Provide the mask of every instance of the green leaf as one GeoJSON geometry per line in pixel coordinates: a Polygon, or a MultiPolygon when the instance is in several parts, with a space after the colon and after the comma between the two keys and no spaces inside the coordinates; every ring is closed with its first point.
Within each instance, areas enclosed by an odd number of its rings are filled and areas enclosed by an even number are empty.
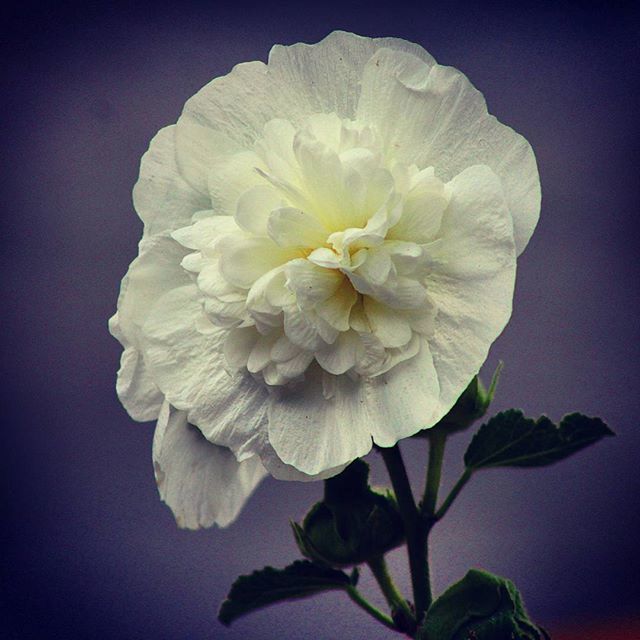
{"type": "Polygon", "coordinates": [[[482,426],[471,442],[465,454],[464,461],[467,468],[474,470],[482,468],[509,466],[528,467],[548,465],[567,457],[607,436],[615,435],[600,418],[592,418],[576,413],[565,416],[558,427],[544,415],[536,421],[525,417],[521,411],[512,409],[498,414],[482,426]]]}
{"type": "Polygon", "coordinates": [[[352,584],[352,579],[344,572],[320,566],[308,561],[297,561],[283,569],[276,569],[272,567],[266,567],[249,575],[241,576],[234,582],[226,599],[222,604],[217,618],[227,626],[236,619],[250,612],[281,601],[304,598],[324,591],[337,590],[347,590],[352,584]]]}
{"type": "Polygon", "coordinates": [[[548,637],[546,633],[530,621],[519,593],[511,581],[480,570],[470,570],[464,578],[447,589],[430,607],[417,636],[418,640],[540,640],[548,637]]]}

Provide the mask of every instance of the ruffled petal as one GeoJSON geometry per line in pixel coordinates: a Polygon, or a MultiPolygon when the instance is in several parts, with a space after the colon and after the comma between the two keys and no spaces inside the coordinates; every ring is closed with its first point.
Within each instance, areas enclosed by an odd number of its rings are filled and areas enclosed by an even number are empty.
{"type": "Polygon", "coordinates": [[[199,125],[182,118],[177,121],[175,132],[176,156],[177,164],[182,176],[192,187],[205,196],[209,196],[208,179],[213,163],[223,162],[242,149],[238,144],[222,133],[205,126],[199,125]]]}
{"type": "Polygon", "coordinates": [[[327,399],[323,393],[322,372],[317,368],[307,372],[304,383],[291,388],[282,388],[278,394],[271,397],[269,403],[269,440],[279,458],[284,462],[309,475],[314,475],[331,468],[338,467],[368,453],[372,445],[370,426],[371,417],[367,412],[364,387],[359,381],[353,381],[347,376],[336,376],[333,396],[327,399]]]}
{"type": "Polygon", "coordinates": [[[237,287],[248,289],[261,277],[268,272],[300,256],[300,252],[297,248],[281,247],[274,244],[270,239],[248,236],[235,236],[227,238],[222,248],[220,264],[221,271],[226,280],[237,287]]]}
{"type": "Polygon", "coordinates": [[[128,347],[123,350],[120,362],[120,368],[117,375],[116,391],[121,402],[128,413],[133,419],[142,422],[157,419],[164,397],[151,377],[146,367],[141,353],[134,347],[128,347]]]}
{"type": "Polygon", "coordinates": [[[440,389],[438,377],[431,353],[426,343],[422,343],[419,352],[413,357],[396,365],[385,374],[366,380],[366,399],[368,414],[374,418],[369,423],[374,442],[381,447],[392,447],[398,440],[412,435],[423,428],[433,426],[447,411],[439,401],[440,389]]]}
{"type": "Polygon", "coordinates": [[[234,522],[248,497],[267,473],[257,457],[238,462],[230,450],[210,443],[195,426],[188,423],[186,412],[173,409],[166,401],[160,413],[153,441],[153,457],[155,474],[161,498],[171,508],[179,527],[194,529],[209,527],[215,524],[225,527],[234,522]]]}
{"type": "Polygon", "coordinates": [[[109,329],[113,336],[120,341],[124,348],[117,377],[116,389],[118,396],[126,410],[134,420],[143,421],[156,419],[164,396],[158,388],[146,364],[141,350],[140,331],[150,311],[162,295],[173,287],[181,286],[190,281],[189,276],[180,267],[180,261],[187,251],[171,238],[161,235],[143,238],[139,246],[139,255],[132,263],[122,282],[120,295],[118,301],[118,312],[109,320],[109,329]]]}
{"type": "Polygon", "coordinates": [[[179,265],[188,251],[176,241],[167,236],[153,236],[142,240],[139,246],[139,255],[131,264],[122,284],[118,305],[118,322],[120,330],[129,342],[137,345],[137,336],[149,313],[160,298],[168,291],[191,282],[190,276],[179,265]]]}
{"type": "Polygon", "coordinates": [[[238,200],[235,216],[235,220],[240,227],[250,233],[261,236],[267,236],[267,226],[271,212],[282,207],[284,203],[280,194],[270,184],[259,184],[243,193],[238,200]]]}
{"type": "MultiPolygon", "coordinates": [[[[271,50],[268,63],[270,75],[284,85],[294,88],[296,103],[309,113],[336,113],[342,118],[354,118],[358,101],[358,91],[364,66],[378,48],[387,47],[403,51],[409,51],[425,60],[431,60],[429,54],[417,45],[402,40],[391,38],[382,38],[372,39],[341,31],[335,31],[315,45],[299,44],[288,46],[275,45],[271,50]]],[[[283,113],[291,111],[290,105],[283,113]]]]}
{"type": "Polygon", "coordinates": [[[160,299],[144,325],[143,331],[145,360],[159,388],[174,407],[186,411],[189,422],[196,425],[211,442],[231,448],[240,461],[258,452],[261,429],[266,425],[266,401],[269,393],[248,374],[231,375],[226,371],[223,344],[227,331],[217,327],[205,335],[197,331],[196,322],[202,308],[196,285],[188,285],[168,292],[160,299]]]}
{"type": "Polygon", "coordinates": [[[490,346],[501,332],[510,317],[516,269],[516,259],[511,218],[502,194],[500,180],[489,168],[480,166],[467,169],[451,182],[452,194],[449,206],[443,217],[442,240],[427,286],[430,296],[438,310],[432,335],[428,340],[440,384],[440,403],[443,408],[450,408],[485,361],[490,346]]]}
{"type": "Polygon", "coordinates": [[[484,98],[462,73],[450,67],[421,62],[416,56],[381,48],[368,62],[362,78],[362,93],[357,115],[366,122],[372,122],[383,135],[388,149],[392,150],[398,160],[424,167],[435,166],[437,176],[446,182],[469,166],[485,164],[491,167],[503,182],[507,202],[514,221],[514,234],[518,254],[524,249],[537,223],[540,206],[540,187],[536,161],[530,145],[523,137],[488,114],[484,98]]]}
{"type": "Polygon", "coordinates": [[[311,215],[298,209],[287,207],[272,211],[268,221],[268,235],[279,245],[285,247],[303,247],[314,248],[323,244],[326,240],[328,233],[325,227],[315,218],[311,215]]]}
{"type": "Polygon", "coordinates": [[[133,189],[133,200],[136,211],[144,223],[144,234],[150,236],[171,231],[189,224],[194,212],[210,207],[210,200],[191,186],[182,176],[177,166],[174,135],[175,125],[160,130],[152,140],[148,150],[142,157],[139,178],[133,189]]]}

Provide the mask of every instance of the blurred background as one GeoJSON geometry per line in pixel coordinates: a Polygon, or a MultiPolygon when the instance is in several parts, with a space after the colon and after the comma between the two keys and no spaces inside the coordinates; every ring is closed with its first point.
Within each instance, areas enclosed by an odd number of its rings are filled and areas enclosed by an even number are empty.
{"type": "MultiPolygon", "coordinates": [[[[316,42],[336,27],[369,36],[395,35],[422,44],[439,62],[460,68],[485,95],[491,112],[529,139],[539,162],[544,202],[539,227],[521,260],[512,321],[492,348],[485,379],[501,358],[506,364],[493,410],[518,406],[534,417],[546,413],[555,420],[574,409],[604,418],[618,434],[558,465],[538,470],[496,470],[477,474],[433,536],[432,570],[438,592],[474,565],[515,580],[534,619],[560,639],[640,638],[639,572],[640,320],[638,264],[640,132],[637,5],[622,2],[485,4],[466,2],[389,3],[384,9],[370,3],[230,4],[209,3],[61,4],[8,3],[2,10],[2,191],[1,279],[3,306],[2,460],[3,500],[0,637],[11,639],[215,639],[386,638],[390,635],[338,593],[264,610],[225,628],[216,621],[216,610],[236,576],[267,564],[282,567],[297,556],[287,519],[300,519],[322,492],[322,485],[263,481],[236,523],[226,530],[180,531],[158,497],[151,464],[152,424],[135,424],[122,409],[113,390],[121,347],[107,332],[107,319],[114,311],[121,277],[134,257],[142,228],[130,201],[140,159],[155,131],[176,120],[187,97],[240,61],[265,60],[272,43],[316,42]]],[[[447,453],[443,492],[456,480],[470,432],[453,437],[447,453]]],[[[402,445],[417,487],[427,450],[420,440],[402,445]]],[[[391,555],[391,567],[403,589],[409,588],[405,558],[401,550],[391,555]]],[[[379,458],[371,455],[375,483],[387,482],[379,458]]],[[[362,586],[380,603],[365,571],[362,586]]]]}

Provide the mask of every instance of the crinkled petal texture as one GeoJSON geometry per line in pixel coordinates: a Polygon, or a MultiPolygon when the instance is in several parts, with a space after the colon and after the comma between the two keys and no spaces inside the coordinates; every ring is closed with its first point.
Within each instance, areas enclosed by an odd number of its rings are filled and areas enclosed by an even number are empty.
{"type": "Polygon", "coordinates": [[[195,426],[188,424],[186,412],[172,409],[167,401],[161,409],[153,441],[153,457],[155,474],[161,498],[171,508],[180,527],[194,529],[216,525],[223,527],[234,521],[248,497],[267,472],[256,457],[238,462],[230,449],[210,443],[195,426]]]}
{"type": "Polygon", "coordinates": [[[337,31],[316,45],[274,46],[267,63],[247,62],[206,86],[187,102],[178,123],[159,132],[143,159],[133,201],[146,227],[139,254],[126,276],[111,330],[125,347],[117,393],[134,419],[160,418],[153,453],[163,481],[162,495],[186,527],[228,522],[265,469],[278,478],[306,480],[331,476],[376,444],[386,447],[436,423],[449,409],[484,362],[490,346],[510,318],[517,258],[537,225],[540,203],[539,179],[533,152],[524,138],[488,114],[483,97],[460,71],[439,65],[419,46],[397,39],[371,39],[337,31]],[[228,503],[205,489],[209,482],[228,494],[228,503]]]}

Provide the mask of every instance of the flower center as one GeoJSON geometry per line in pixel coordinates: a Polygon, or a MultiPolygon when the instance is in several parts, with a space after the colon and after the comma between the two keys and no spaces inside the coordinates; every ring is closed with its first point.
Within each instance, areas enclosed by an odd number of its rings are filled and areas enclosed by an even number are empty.
{"type": "Polygon", "coordinates": [[[226,330],[225,354],[231,369],[247,369],[270,385],[286,384],[302,376],[314,362],[331,375],[374,376],[415,355],[432,330],[436,312],[424,282],[430,266],[430,249],[437,240],[442,215],[449,202],[448,190],[431,169],[393,163],[372,129],[330,114],[313,115],[300,129],[284,119],[268,122],[253,151],[240,153],[230,159],[235,175],[227,182],[211,172],[213,211],[198,213],[192,227],[177,233],[176,238],[199,252],[185,258],[185,268],[197,273],[207,321],[226,330]],[[220,210],[220,203],[235,202],[235,209],[220,210]]]}

